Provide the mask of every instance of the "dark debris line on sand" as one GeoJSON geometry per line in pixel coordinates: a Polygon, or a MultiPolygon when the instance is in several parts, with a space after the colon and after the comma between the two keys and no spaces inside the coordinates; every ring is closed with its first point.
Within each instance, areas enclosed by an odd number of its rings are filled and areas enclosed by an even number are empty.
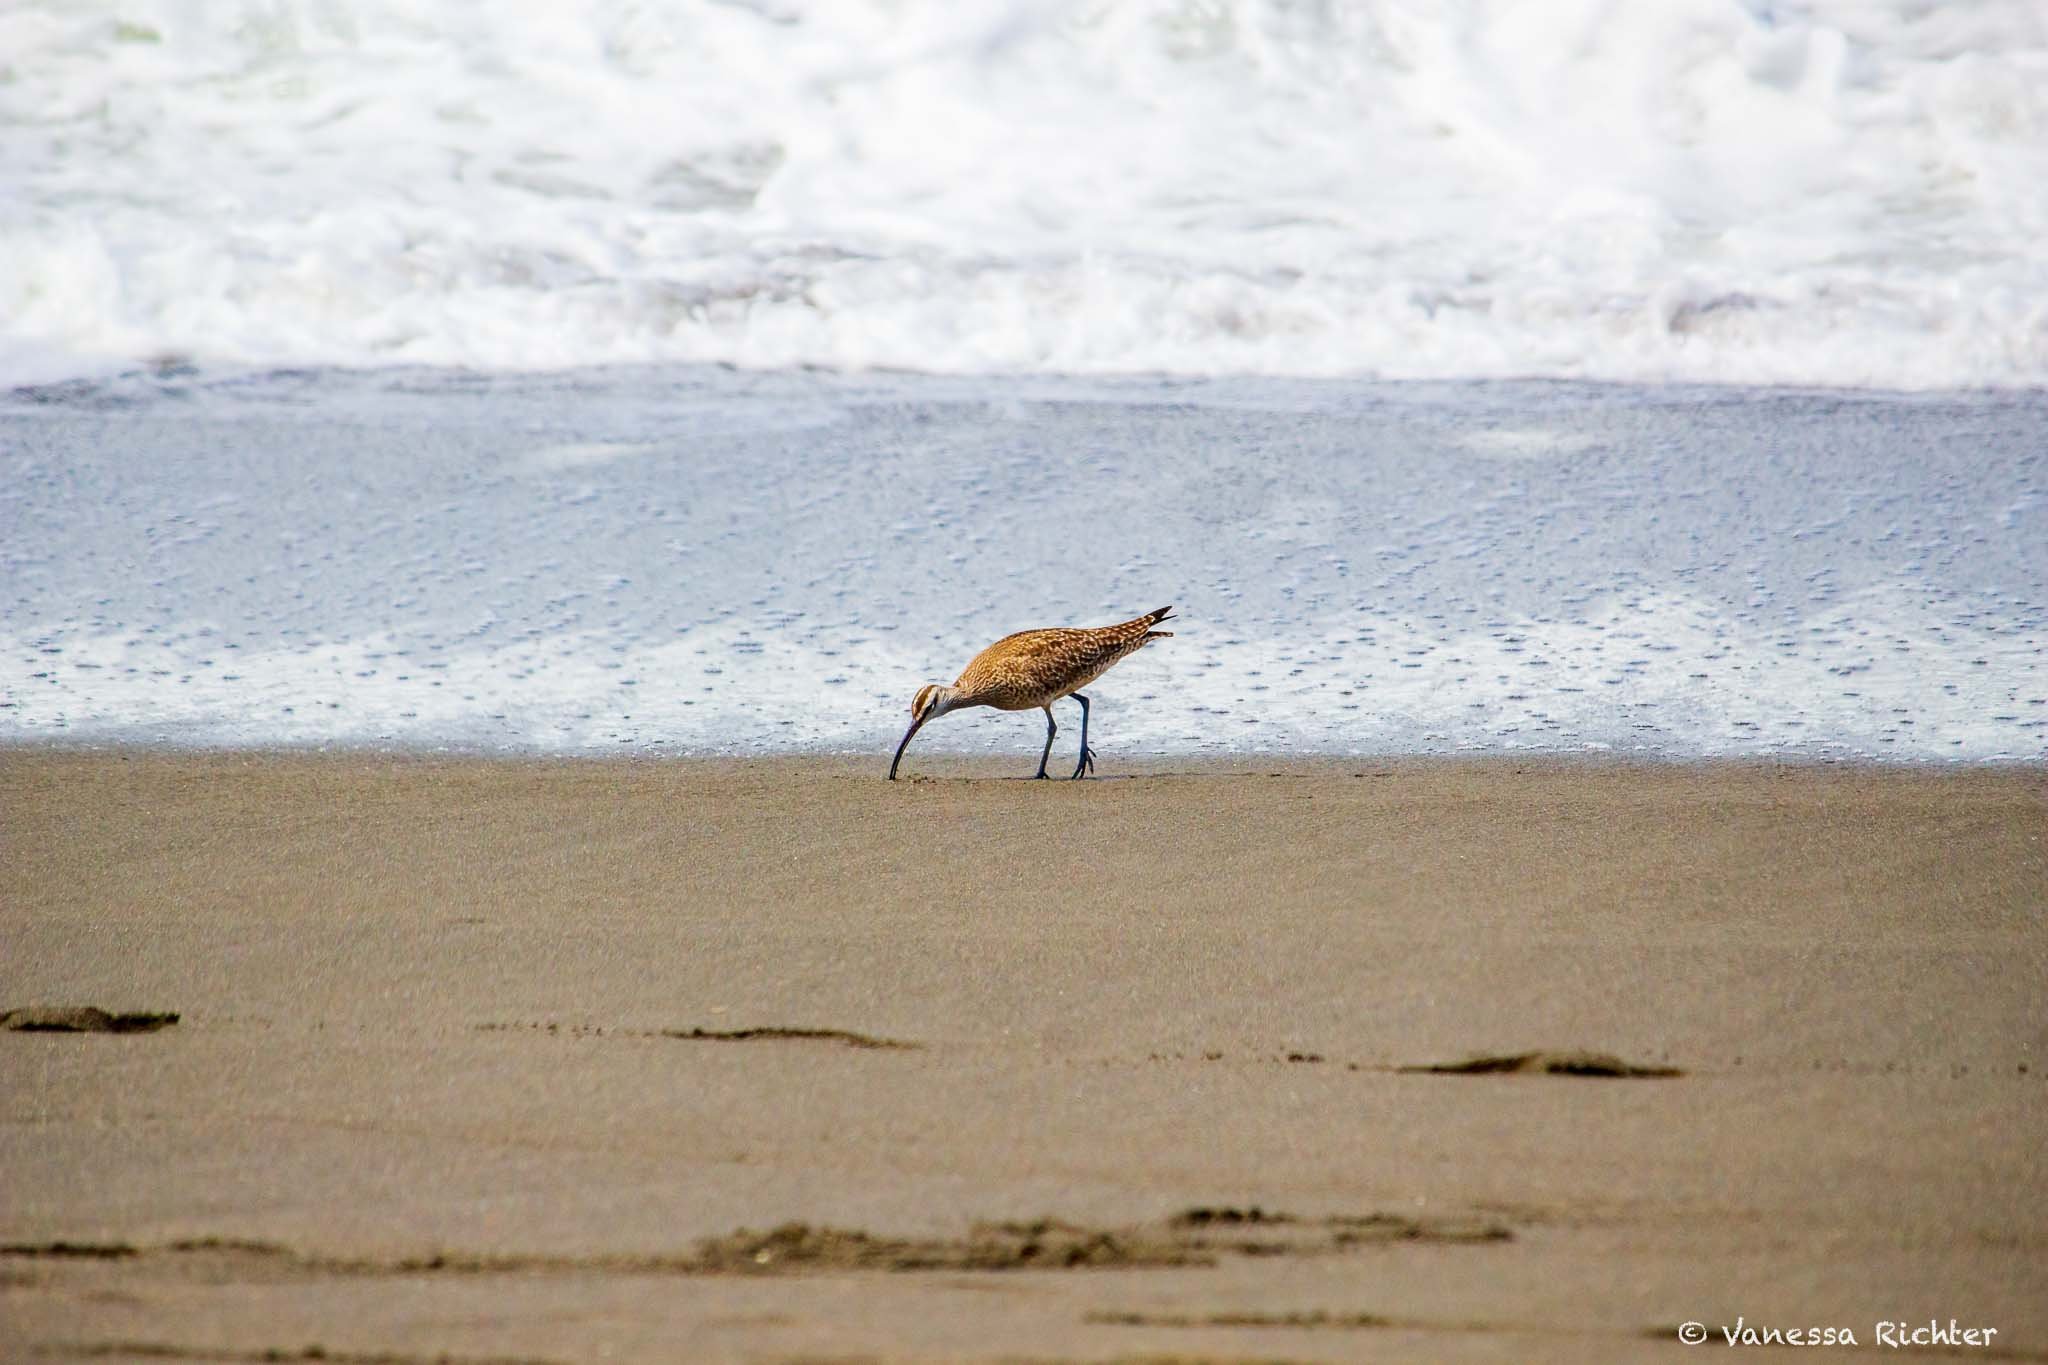
{"type": "Polygon", "coordinates": [[[687,1029],[629,1029],[580,1024],[563,1024],[553,1020],[518,1023],[486,1023],[475,1026],[479,1032],[535,1032],[579,1038],[598,1037],[661,1038],[689,1041],[730,1042],[779,1041],[796,1042],[832,1042],[867,1050],[920,1050],[922,1043],[883,1037],[835,1028],[779,1026],[755,1026],[724,1030],[695,1027],[687,1029]]]}
{"type": "Polygon", "coordinates": [[[1084,1322],[1101,1325],[1168,1328],[1252,1328],[1370,1330],[1387,1329],[1406,1325],[1396,1319],[1373,1313],[1334,1313],[1323,1310],[1271,1313],[1238,1310],[1203,1313],[1122,1311],[1094,1311],[1085,1315],[1084,1322]]]}
{"type": "MultiPolygon", "coordinates": [[[[56,1260],[110,1260],[131,1259],[142,1255],[141,1249],[126,1243],[93,1243],[56,1240],[47,1242],[0,1244],[0,1257],[30,1258],[56,1260]]],[[[180,1244],[173,1243],[166,1250],[181,1250],[180,1244]]]]}
{"type": "Polygon", "coordinates": [[[355,1352],[329,1349],[317,1344],[298,1347],[240,1348],[217,1347],[197,1348],[158,1342],[108,1341],[104,1342],[63,1342],[41,1345],[35,1352],[40,1355],[77,1359],[132,1359],[246,1362],[319,1362],[323,1365],[560,1365],[554,1360],[537,1357],[464,1356],[439,1353],[428,1355],[387,1352],[355,1352]]]}
{"type": "Polygon", "coordinates": [[[700,1028],[684,1030],[660,1030],[655,1036],[692,1041],[831,1041],[862,1049],[885,1050],[914,1050],[923,1046],[919,1043],[874,1036],[841,1029],[762,1026],[730,1030],[711,1030],[700,1028]]]}
{"type": "Polygon", "coordinates": [[[62,1241],[0,1245],[0,1257],[62,1261],[116,1260],[228,1278],[392,1277],[427,1274],[598,1273],[687,1275],[766,1274],[867,1270],[901,1272],[1184,1267],[1212,1266],[1224,1257],[1328,1256],[1375,1244],[1424,1241],[1451,1244],[1495,1243],[1512,1239],[1502,1223],[1476,1218],[1417,1218],[1381,1213],[1307,1218],[1257,1209],[1197,1208],[1156,1223],[1117,1228],[1090,1227],[1052,1218],[976,1224],[962,1236],[907,1239],[791,1222],[764,1232],[745,1229],[699,1241],[687,1254],[572,1257],[538,1253],[434,1253],[378,1258],[302,1251],[275,1243],[224,1238],[185,1239],[156,1246],[62,1241]]]}
{"type": "Polygon", "coordinates": [[[91,1006],[31,1006],[0,1011],[0,1030],[21,1032],[104,1033],[134,1033],[153,1032],[177,1023],[181,1016],[177,1013],[115,1013],[91,1006]]]}
{"type": "Polygon", "coordinates": [[[1571,1076],[1605,1078],[1666,1078],[1682,1076],[1684,1072],[1676,1067],[1633,1065],[1609,1053],[1536,1051],[1516,1054],[1481,1055],[1454,1062],[1408,1065],[1395,1068],[1403,1074],[1477,1075],[1503,1074],[1571,1076]]]}

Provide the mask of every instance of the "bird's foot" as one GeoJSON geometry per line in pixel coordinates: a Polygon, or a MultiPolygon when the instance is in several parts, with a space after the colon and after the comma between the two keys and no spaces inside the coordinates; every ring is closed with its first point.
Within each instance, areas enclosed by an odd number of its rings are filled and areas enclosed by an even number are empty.
{"type": "Polygon", "coordinates": [[[1033,780],[1049,780],[1049,775],[1042,766],[1033,776],[1033,780]]]}
{"type": "Polygon", "coordinates": [[[1077,780],[1093,771],[1095,759],[1095,754],[1092,748],[1084,747],[1081,751],[1079,760],[1070,780],[1077,780]]]}

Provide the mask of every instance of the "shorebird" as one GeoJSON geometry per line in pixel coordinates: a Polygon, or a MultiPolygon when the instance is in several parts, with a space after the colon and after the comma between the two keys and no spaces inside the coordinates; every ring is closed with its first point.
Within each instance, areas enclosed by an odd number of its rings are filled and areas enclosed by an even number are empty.
{"type": "Polygon", "coordinates": [[[1038,708],[1046,713],[1047,733],[1036,778],[1047,779],[1046,765],[1057,729],[1051,709],[1052,702],[1071,695],[1082,707],[1081,748],[1072,779],[1079,779],[1094,768],[1094,755],[1087,742],[1089,699],[1077,691],[1148,642],[1174,634],[1151,628],[1170,618],[1171,605],[1120,624],[1101,627],[1033,629],[1009,635],[975,655],[952,686],[929,684],[919,689],[912,702],[913,720],[897,750],[888,777],[894,781],[904,752],[913,736],[931,718],[968,707],[985,706],[1014,711],[1038,708]]]}

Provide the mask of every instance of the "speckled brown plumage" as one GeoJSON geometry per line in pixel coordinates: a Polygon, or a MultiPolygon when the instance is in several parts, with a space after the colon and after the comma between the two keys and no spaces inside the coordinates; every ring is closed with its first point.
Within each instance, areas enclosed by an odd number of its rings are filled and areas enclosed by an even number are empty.
{"type": "Polygon", "coordinates": [[[966,666],[952,687],[960,696],[955,706],[985,705],[1004,710],[1037,709],[1079,690],[1150,640],[1170,637],[1172,633],[1150,629],[1168,614],[1170,606],[1117,625],[1089,628],[1043,628],[1015,633],[987,647],[966,666]]]}
{"type": "Polygon", "coordinates": [[[1050,709],[1053,702],[1072,695],[1083,707],[1082,747],[1074,776],[1079,778],[1092,768],[1093,754],[1087,743],[1088,699],[1078,691],[1125,657],[1155,639],[1170,638],[1172,634],[1152,628],[1170,617],[1170,605],[1117,625],[1088,628],[1047,628],[1023,631],[1007,636],[978,653],[949,688],[931,684],[919,690],[912,704],[913,721],[897,751],[889,776],[893,779],[910,739],[929,718],[966,707],[987,706],[1003,710],[1043,709],[1047,717],[1046,747],[1036,776],[1046,777],[1045,764],[1057,728],[1050,709]]]}

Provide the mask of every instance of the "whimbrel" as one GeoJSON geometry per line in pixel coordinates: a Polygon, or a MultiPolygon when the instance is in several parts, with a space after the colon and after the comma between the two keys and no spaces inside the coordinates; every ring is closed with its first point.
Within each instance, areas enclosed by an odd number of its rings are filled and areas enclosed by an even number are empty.
{"type": "Polygon", "coordinates": [[[968,707],[989,706],[1003,710],[1043,709],[1048,731],[1035,778],[1047,778],[1046,764],[1057,729],[1051,709],[1052,702],[1071,695],[1082,707],[1081,748],[1072,778],[1079,779],[1094,768],[1094,755],[1087,742],[1089,699],[1078,691],[1119,661],[1152,640],[1171,637],[1172,633],[1150,629],[1169,618],[1170,605],[1121,624],[1090,628],[1056,628],[1029,630],[1006,636],[974,657],[951,686],[929,684],[918,690],[912,704],[913,720],[897,750],[888,777],[894,781],[904,752],[913,736],[931,718],[968,707]]]}

